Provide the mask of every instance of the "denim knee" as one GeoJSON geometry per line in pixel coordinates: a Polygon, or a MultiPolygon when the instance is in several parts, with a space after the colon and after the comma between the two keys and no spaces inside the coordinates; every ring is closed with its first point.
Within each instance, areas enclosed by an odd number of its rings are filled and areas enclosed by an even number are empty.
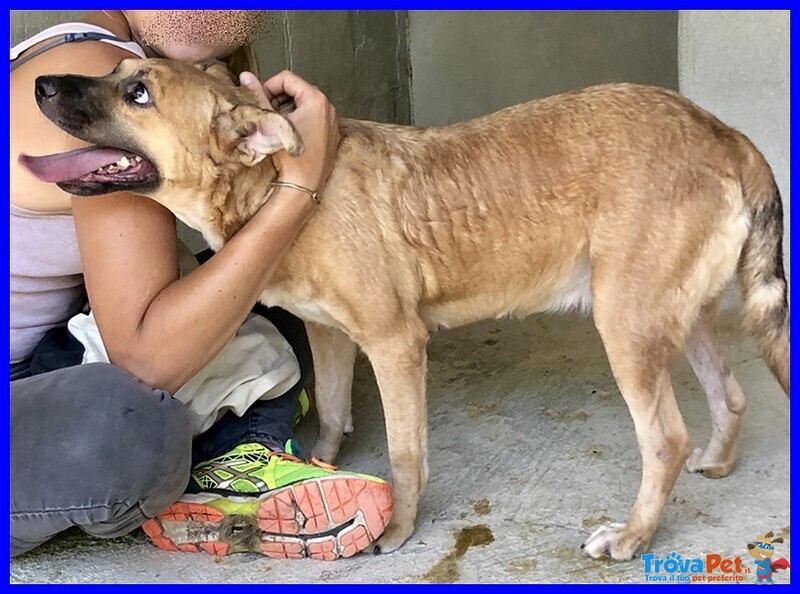
{"type": "Polygon", "coordinates": [[[106,393],[104,412],[108,426],[114,428],[113,432],[104,431],[94,444],[98,457],[109,451],[117,452],[118,463],[108,467],[108,484],[120,500],[139,507],[145,516],[152,517],[180,497],[188,483],[190,470],[192,434],[187,410],[183,404],[162,390],[153,389],[115,366],[102,364],[95,375],[98,390],[106,393]]]}
{"type": "Polygon", "coordinates": [[[59,370],[12,383],[12,535],[30,543],[42,542],[70,526],[78,526],[97,536],[115,536],[129,532],[178,498],[188,483],[191,459],[191,431],[185,406],[161,390],[154,390],[114,365],[98,363],[59,370]]]}

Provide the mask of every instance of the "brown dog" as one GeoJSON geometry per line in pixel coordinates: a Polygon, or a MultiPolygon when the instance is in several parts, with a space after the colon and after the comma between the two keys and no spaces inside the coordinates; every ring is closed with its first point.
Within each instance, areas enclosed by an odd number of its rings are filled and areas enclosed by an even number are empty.
{"type": "MultiPolygon", "coordinates": [[[[747,327],[758,340],[763,356],[787,393],[789,387],[787,286],[782,263],[782,204],[770,168],[750,141],[673,91],[627,84],[600,86],[520,105],[459,125],[426,129],[346,120],[341,123],[342,140],[335,168],[322,194],[322,204],[288,254],[260,300],[286,308],[307,321],[316,370],[320,433],[313,455],[332,462],[350,422],[350,393],[356,344],[368,355],[376,375],[384,408],[395,499],[394,517],[377,547],[394,551],[412,534],[419,495],[427,480],[426,347],[429,330],[503,316],[591,308],[615,377],[634,421],[643,461],[642,485],[627,523],[599,528],[584,544],[586,553],[625,561],[648,546],[663,506],[683,465],[710,476],[723,476],[733,470],[745,397],[722,358],[713,325],[722,288],[739,272],[747,327]],[[708,394],[714,429],[708,448],[694,453],[670,384],[669,364],[684,349],[708,394]]],[[[37,82],[37,99],[44,114],[67,132],[107,150],[85,149],[69,170],[71,155],[22,159],[31,171],[76,195],[93,195],[124,189],[152,197],[202,233],[214,249],[221,247],[265,202],[275,171],[269,155],[282,149],[297,153],[303,145],[287,118],[263,110],[217,66],[201,68],[158,60],[126,60],[107,77],[43,76],[37,82]]]]}

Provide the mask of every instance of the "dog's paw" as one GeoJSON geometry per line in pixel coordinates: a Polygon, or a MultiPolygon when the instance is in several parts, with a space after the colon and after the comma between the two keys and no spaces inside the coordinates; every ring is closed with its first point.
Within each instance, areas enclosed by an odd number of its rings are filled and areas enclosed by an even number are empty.
{"type": "Polygon", "coordinates": [[[642,553],[647,547],[647,543],[637,535],[628,533],[624,524],[615,523],[607,526],[600,526],[581,546],[584,553],[596,559],[607,558],[617,561],[628,561],[642,553]]]}
{"type": "Polygon", "coordinates": [[[316,459],[329,464],[334,464],[339,448],[339,444],[332,444],[329,442],[318,440],[312,449],[311,454],[312,458],[316,458],[316,459]]]}
{"type": "Polygon", "coordinates": [[[721,462],[720,461],[707,459],[702,448],[695,448],[685,464],[686,469],[692,473],[698,473],[707,478],[721,478],[730,474],[735,467],[735,461],[721,462]]]}
{"type": "Polygon", "coordinates": [[[410,529],[390,523],[381,537],[376,541],[364,549],[364,553],[371,554],[385,554],[393,552],[399,549],[413,533],[413,525],[410,529]]]}

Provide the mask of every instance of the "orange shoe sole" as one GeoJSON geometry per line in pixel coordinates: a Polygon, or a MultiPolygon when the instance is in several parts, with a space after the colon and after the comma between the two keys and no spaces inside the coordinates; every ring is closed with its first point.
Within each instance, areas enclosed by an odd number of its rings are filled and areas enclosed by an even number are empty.
{"type": "Polygon", "coordinates": [[[262,495],[250,514],[227,514],[214,507],[214,501],[222,499],[235,502],[253,502],[249,498],[206,495],[186,495],[143,525],[143,530],[157,547],[169,551],[206,552],[220,557],[239,552],[257,552],[276,559],[309,557],[318,560],[331,561],[343,557],[350,557],[363,550],[383,533],[392,515],[391,485],[352,476],[336,476],[309,480],[262,495]]]}

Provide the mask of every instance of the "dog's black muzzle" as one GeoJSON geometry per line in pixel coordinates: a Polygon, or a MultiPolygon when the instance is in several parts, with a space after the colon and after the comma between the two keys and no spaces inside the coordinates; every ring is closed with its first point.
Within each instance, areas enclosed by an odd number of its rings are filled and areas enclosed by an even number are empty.
{"type": "Polygon", "coordinates": [[[35,96],[37,104],[42,113],[55,124],[67,132],[87,142],[98,143],[98,124],[108,124],[108,106],[112,97],[107,86],[102,84],[98,79],[74,75],[47,75],[38,77],[35,82],[35,96]]]}

